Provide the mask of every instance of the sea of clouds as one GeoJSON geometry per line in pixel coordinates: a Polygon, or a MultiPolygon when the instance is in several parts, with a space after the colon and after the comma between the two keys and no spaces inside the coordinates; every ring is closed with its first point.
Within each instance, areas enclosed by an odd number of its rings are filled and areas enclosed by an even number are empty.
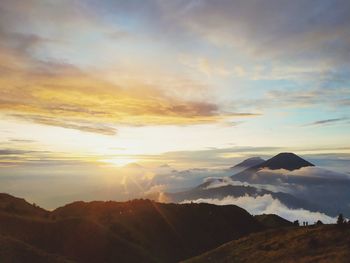
{"type": "Polygon", "coordinates": [[[222,199],[206,199],[186,200],[181,203],[188,203],[192,202],[197,203],[208,203],[218,205],[236,205],[243,208],[253,215],[266,214],[276,214],[290,221],[300,220],[299,222],[307,221],[310,225],[320,219],[324,223],[335,223],[337,218],[330,217],[323,213],[317,212],[312,212],[307,210],[301,209],[291,209],[287,207],[278,200],[273,198],[269,193],[265,195],[255,197],[249,196],[240,197],[236,198],[231,196],[228,196],[222,199]]]}

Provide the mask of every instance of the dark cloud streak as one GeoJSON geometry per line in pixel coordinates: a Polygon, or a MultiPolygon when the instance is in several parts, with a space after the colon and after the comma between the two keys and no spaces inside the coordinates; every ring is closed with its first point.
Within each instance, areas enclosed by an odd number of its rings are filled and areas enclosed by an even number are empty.
{"type": "Polygon", "coordinates": [[[332,119],[328,119],[320,120],[313,122],[302,125],[305,126],[320,126],[332,124],[336,124],[341,123],[349,119],[345,118],[334,118],[332,119]]]}

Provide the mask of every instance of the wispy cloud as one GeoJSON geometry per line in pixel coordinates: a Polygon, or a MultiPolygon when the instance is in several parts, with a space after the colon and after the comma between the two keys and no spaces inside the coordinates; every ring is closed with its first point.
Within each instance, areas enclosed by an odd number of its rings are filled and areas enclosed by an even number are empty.
{"type": "Polygon", "coordinates": [[[319,126],[335,124],[342,123],[347,120],[349,119],[347,118],[331,118],[333,119],[328,119],[320,120],[305,124],[302,126],[319,126]]]}
{"type": "MultiPolygon", "coordinates": [[[[219,105],[214,102],[197,101],[166,95],[159,86],[154,86],[141,82],[124,84],[120,86],[96,77],[90,72],[86,72],[75,66],[67,63],[42,61],[34,58],[25,51],[16,49],[12,47],[2,47],[2,52],[0,64],[0,70],[2,74],[1,82],[2,88],[0,92],[0,111],[6,114],[38,123],[111,135],[115,134],[115,129],[110,126],[118,124],[133,125],[166,125],[170,124],[183,125],[207,123],[213,123],[237,117],[252,117],[258,114],[246,112],[229,112],[221,110],[219,105]]],[[[22,42],[18,37],[14,38],[7,36],[7,41],[22,42]]]]}
{"type": "Polygon", "coordinates": [[[55,126],[64,128],[80,130],[80,131],[87,132],[96,133],[104,135],[116,135],[117,131],[115,128],[107,126],[107,125],[96,122],[90,122],[86,120],[76,120],[68,118],[62,119],[43,116],[38,115],[20,114],[13,114],[8,116],[18,118],[28,121],[40,124],[45,125],[55,126]]]}

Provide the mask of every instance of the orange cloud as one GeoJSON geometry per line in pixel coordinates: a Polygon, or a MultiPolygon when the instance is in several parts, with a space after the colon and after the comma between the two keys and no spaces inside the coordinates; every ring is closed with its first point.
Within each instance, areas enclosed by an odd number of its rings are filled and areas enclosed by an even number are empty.
{"type": "Polygon", "coordinates": [[[253,115],[248,113],[222,113],[217,104],[205,102],[184,100],[167,95],[156,87],[140,83],[122,84],[125,86],[119,86],[95,77],[92,73],[84,72],[72,65],[61,63],[52,63],[39,61],[28,56],[25,50],[12,49],[2,47],[0,58],[0,72],[1,76],[0,83],[1,87],[0,94],[0,111],[6,115],[42,124],[51,125],[110,135],[116,132],[113,126],[117,124],[134,125],[165,125],[169,124],[180,125],[186,125],[216,122],[228,118],[239,116],[248,116],[253,115]]]}

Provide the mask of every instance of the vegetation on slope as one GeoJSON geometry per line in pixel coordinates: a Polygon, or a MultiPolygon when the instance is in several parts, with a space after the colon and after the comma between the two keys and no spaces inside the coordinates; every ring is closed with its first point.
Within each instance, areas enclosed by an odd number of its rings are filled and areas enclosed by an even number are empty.
{"type": "Polygon", "coordinates": [[[350,227],[346,226],[341,227],[338,225],[324,225],[322,226],[298,227],[291,227],[275,229],[259,233],[255,233],[237,240],[232,241],[206,253],[186,261],[188,263],[211,262],[235,262],[240,263],[247,262],[258,262],[262,263],[277,262],[335,262],[349,262],[350,254],[350,227]]]}

